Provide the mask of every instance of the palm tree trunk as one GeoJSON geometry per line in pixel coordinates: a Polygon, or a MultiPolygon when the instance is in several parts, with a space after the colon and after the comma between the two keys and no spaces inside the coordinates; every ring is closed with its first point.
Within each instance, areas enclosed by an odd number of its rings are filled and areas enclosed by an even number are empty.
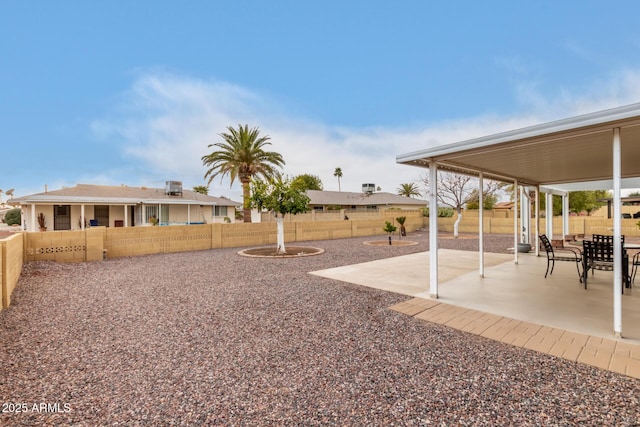
{"type": "Polygon", "coordinates": [[[252,223],[251,218],[250,195],[250,178],[241,177],[240,179],[243,187],[243,222],[248,223],[252,223]]]}

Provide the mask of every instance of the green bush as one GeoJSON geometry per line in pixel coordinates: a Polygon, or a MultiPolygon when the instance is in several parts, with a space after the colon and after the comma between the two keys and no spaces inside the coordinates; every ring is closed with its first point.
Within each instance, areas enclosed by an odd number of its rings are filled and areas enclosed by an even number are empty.
{"type": "MultiPolygon", "coordinates": [[[[453,217],[454,215],[454,209],[450,208],[438,208],[438,217],[453,217]]],[[[429,208],[422,208],[422,212],[424,217],[429,217],[429,208]]]]}
{"type": "Polygon", "coordinates": [[[4,222],[8,225],[22,224],[21,223],[21,209],[17,208],[10,210],[6,212],[4,218],[4,222]]]}

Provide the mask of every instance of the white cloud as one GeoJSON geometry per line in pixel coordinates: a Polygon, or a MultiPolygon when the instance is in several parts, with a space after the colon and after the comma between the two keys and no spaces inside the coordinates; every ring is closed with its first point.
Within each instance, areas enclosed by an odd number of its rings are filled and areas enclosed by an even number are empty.
{"type": "MultiPolygon", "coordinates": [[[[594,82],[590,90],[578,95],[564,92],[554,98],[549,97],[527,82],[514,83],[514,92],[527,107],[529,112],[508,117],[484,116],[454,120],[414,128],[344,128],[316,122],[287,113],[283,107],[268,97],[229,83],[202,80],[159,73],[142,74],[134,83],[130,91],[122,96],[121,104],[111,117],[93,123],[94,134],[120,145],[123,156],[141,164],[148,173],[145,179],[157,182],[126,182],[131,185],[150,185],[165,180],[182,180],[187,187],[203,184],[205,170],[200,158],[209,152],[208,145],[220,141],[219,133],[225,131],[227,126],[248,123],[271,137],[271,149],[282,154],[286,162],[285,173],[291,176],[303,173],[319,175],[327,190],[338,190],[338,184],[333,172],[337,166],[343,170],[342,191],[360,191],[362,183],[374,183],[385,191],[394,192],[401,183],[414,182],[425,170],[396,164],[395,159],[397,155],[433,146],[472,138],[634,102],[640,99],[640,71],[627,70],[600,82],[594,82]]],[[[211,183],[210,194],[226,194],[239,201],[241,191],[237,183],[229,190],[229,182],[217,178],[211,183]]],[[[117,177],[117,184],[127,181],[127,177],[117,177]]]]}

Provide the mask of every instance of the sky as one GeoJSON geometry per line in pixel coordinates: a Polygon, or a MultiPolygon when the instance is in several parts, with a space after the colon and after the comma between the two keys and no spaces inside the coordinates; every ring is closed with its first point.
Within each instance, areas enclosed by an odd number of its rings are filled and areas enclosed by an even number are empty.
{"type": "MultiPolygon", "coordinates": [[[[339,190],[335,169],[341,167],[340,190],[360,192],[363,183],[373,183],[383,191],[395,193],[402,183],[419,182],[426,169],[396,164],[396,156],[431,147],[628,104],[640,102],[640,3],[633,1],[394,1],[187,1],[55,1],[3,0],[0,4],[0,190],[13,189],[16,197],[83,184],[163,187],[168,180],[182,181],[185,188],[206,184],[201,156],[210,153],[228,127],[248,124],[271,138],[269,149],[281,153],[286,163],[283,172],[290,176],[307,173],[320,177],[325,190],[339,190]]],[[[209,184],[209,194],[241,201],[241,184],[217,177],[209,184]]]]}

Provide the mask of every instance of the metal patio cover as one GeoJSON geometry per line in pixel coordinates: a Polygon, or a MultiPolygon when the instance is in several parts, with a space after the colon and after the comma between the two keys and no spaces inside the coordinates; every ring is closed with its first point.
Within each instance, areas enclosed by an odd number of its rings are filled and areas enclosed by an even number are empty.
{"type": "Polygon", "coordinates": [[[615,128],[620,128],[621,152],[621,175],[624,188],[640,187],[640,132],[640,103],[606,110],[455,143],[437,146],[397,156],[397,163],[426,167],[433,161],[437,162],[439,170],[468,174],[484,173],[485,178],[506,181],[518,180],[518,184],[555,188],[560,190],[593,189],[603,188],[611,190],[613,173],[613,141],[615,128]],[[585,183],[581,188],[574,183],[585,183]]]}

